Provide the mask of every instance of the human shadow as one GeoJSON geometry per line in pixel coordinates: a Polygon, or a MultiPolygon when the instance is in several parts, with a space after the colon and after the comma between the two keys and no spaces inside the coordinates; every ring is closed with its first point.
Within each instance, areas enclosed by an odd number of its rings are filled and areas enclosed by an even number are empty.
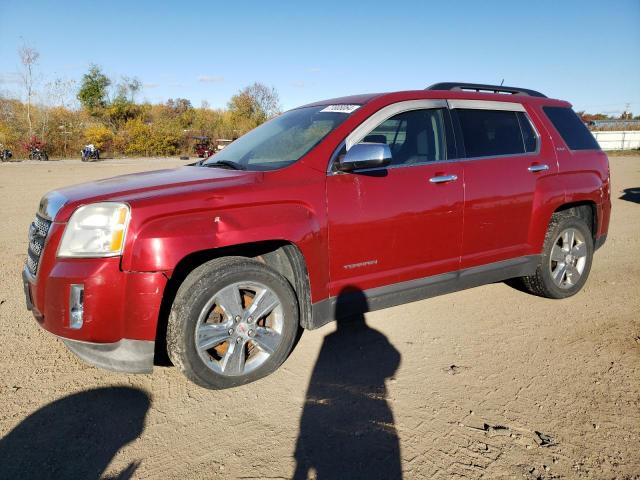
{"type": "MultiPolygon", "coordinates": [[[[116,453],[123,447],[138,437],[143,432],[145,417],[150,405],[149,396],[142,390],[126,387],[110,387],[90,390],[70,395],[50,403],[30,415],[0,440],[0,479],[99,479],[116,453]]],[[[140,462],[133,462],[113,478],[123,480],[131,478],[140,462]]]]}
{"type": "Polygon", "coordinates": [[[400,364],[401,356],[382,333],[367,326],[363,313],[369,310],[366,298],[361,289],[345,288],[337,298],[335,314],[337,321],[337,329],[325,337],[308,388],[295,452],[296,468],[294,475],[295,480],[307,479],[312,472],[317,479],[398,479],[402,478],[399,441],[391,409],[387,402],[385,380],[392,377],[400,364]]]}
{"type": "Polygon", "coordinates": [[[640,204],[640,187],[637,187],[633,188],[628,188],[623,190],[623,194],[619,197],[621,200],[625,200],[631,202],[640,204]]]}

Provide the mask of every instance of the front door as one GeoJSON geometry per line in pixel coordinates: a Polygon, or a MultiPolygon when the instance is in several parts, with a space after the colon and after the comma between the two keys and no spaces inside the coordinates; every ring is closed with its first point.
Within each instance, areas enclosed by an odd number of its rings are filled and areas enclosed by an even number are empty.
{"type": "MultiPolygon", "coordinates": [[[[328,225],[331,282],[330,290],[333,297],[346,287],[363,290],[451,271],[458,269],[462,237],[463,177],[461,164],[450,159],[448,143],[453,141],[447,123],[449,119],[446,108],[416,109],[413,103],[414,109],[397,113],[376,125],[362,138],[364,142],[388,143],[394,158],[388,167],[348,173],[332,172],[327,179],[328,225]]],[[[394,111],[402,110],[396,103],[394,111]]]]}

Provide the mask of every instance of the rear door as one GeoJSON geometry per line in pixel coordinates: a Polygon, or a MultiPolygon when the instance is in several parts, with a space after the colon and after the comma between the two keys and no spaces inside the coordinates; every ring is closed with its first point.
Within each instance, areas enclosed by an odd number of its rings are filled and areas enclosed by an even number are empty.
{"type": "Polygon", "coordinates": [[[557,165],[553,151],[541,152],[539,136],[522,104],[513,102],[505,102],[456,100],[449,102],[460,139],[465,152],[464,172],[465,194],[464,221],[464,237],[461,257],[461,268],[473,267],[530,254],[529,233],[537,186],[544,178],[557,173],[557,165]]]}
{"type": "Polygon", "coordinates": [[[331,294],[336,295],[345,287],[355,287],[363,290],[451,271],[458,269],[462,235],[463,182],[461,163],[451,160],[454,144],[449,114],[444,101],[425,100],[398,103],[381,110],[366,121],[350,135],[342,153],[352,144],[362,141],[389,144],[394,159],[389,167],[345,173],[330,171],[327,181],[331,287],[331,294]]]}

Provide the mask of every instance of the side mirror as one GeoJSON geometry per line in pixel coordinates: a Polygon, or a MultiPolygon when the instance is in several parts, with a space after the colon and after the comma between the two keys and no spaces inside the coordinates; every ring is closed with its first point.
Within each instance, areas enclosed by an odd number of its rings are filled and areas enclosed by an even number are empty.
{"type": "Polygon", "coordinates": [[[391,162],[392,156],[389,146],[384,143],[370,143],[363,142],[354,145],[349,149],[344,157],[340,161],[337,166],[338,170],[346,172],[350,172],[355,170],[382,167],[386,166],[391,162]]]}

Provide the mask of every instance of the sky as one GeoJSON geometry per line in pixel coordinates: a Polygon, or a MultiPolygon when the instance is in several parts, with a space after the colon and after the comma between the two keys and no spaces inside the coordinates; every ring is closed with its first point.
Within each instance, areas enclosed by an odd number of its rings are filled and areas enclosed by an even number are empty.
{"type": "Polygon", "coordinates": [[[138,99],[159,102],[178,97],[189,99],[195,107],[206,101],[213,108],[225,107],[231,95],[257,80],[277,89],[284,109],[322,99],[359,93],[420,89],[442,80],[511,85],[532,88],[552,97],[570,101],[576,110],[617,114],[627,107],[640,115],[640,0],[578,1],[402,1],[276,1],[152,1],[140,0],[80,1],[0,0],[0,94],[20,96],[18,47],[26,43],[41,52],[37,70],[40,87],[57,78],[80,80],[92,62],[98,65],[116,82],[121,76],[138,77],[144,85],[138,99]]]}

